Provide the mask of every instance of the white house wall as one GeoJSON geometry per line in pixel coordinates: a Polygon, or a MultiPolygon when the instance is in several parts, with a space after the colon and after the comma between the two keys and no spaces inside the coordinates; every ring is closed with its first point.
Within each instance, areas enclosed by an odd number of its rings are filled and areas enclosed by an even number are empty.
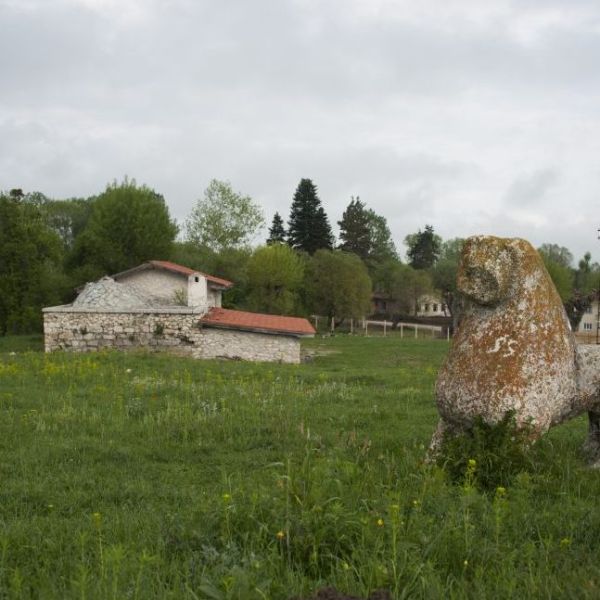
{"type": "Polygon", "coordinates": [[[599,324],[598,311],[598,301],[594,299],[587,311],[585,311],[579,324],[576,333],[581,337],[588,337],[594,340],[596,339],[596,330],[599,324]]]}
{"type": "Polygon", "coordinates": [[[215,307],[220,308],[222,305],[221,301],[222,297],[222,293],[221,290],[217,290],[216,289],[208,287],[208,307],[215,307]]]}

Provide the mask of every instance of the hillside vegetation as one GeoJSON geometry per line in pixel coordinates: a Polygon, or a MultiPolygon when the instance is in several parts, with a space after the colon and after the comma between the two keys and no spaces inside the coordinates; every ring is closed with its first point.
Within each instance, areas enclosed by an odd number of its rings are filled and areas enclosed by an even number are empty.
{"type": "Polygon", "coordinates": [[[189,360],[163,355],[105,353],[84,355],[34,352],[38,340],[4,338],[0,350],[0,598],[238,598],[246,600],[310,596],[318,588],[329,584],[345,592],[364,596],[378,588],[390,590],[394,598],[597,598],[600,594],[600,510],[600,474],[585,468],[579,450],[587,426],[583,417],[555,430],[532,450],[532,467],[504,488],[481,491],[477,484],[477,466],[470,467],[462,480],[451,481],[445,470],[422,463],[437,416],[432,394],[436,373],[447,350],[446,341],[341,336],[309,341],[305,347],[313,359],[299,366],[189,360]]]}

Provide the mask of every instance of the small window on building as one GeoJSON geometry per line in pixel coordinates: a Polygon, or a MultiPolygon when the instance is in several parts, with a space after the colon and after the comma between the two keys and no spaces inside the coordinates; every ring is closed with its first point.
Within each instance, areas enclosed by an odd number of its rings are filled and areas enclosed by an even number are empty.
{"type": "Polygon", "coordinates": [[[199,277],[197,276],[195,276],[194,279],[195,282],[199,282],[199,277]]]}
{"type": "Polygon", "coordinates": [[[589,314],[592,314],[593,309],[591,305],[587,307],[585,312],[589,314]]]}
{"type": "Polygon", "coordinates": [[[584,330],[591,331],[592,329],[592,324],[590,323],[584,323],[584,330]]]}
{"type": "Polygon", "coordinates": [[[433,312],[437,312],[438,310],[438,305],[439,304],[435,303],[431,306],[433,306],[433,312]]]}
{"type": "Polygon", "coordinates": [[[425,304],[424,307],[424,312],[429,312],[429,304],[425,304]]]}

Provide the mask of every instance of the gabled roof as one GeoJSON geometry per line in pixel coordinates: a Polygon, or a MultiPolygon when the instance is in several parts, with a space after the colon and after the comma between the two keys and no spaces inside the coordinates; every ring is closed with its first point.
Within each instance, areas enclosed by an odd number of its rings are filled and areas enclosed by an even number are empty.
{"type": "Polygon", "coordinates": [[[211,308],[208,313],[200,319],[200,323],[205,326],[269,333],[287,334],[297,336],[313,336],[316,332],[310,322],[304,318],[271,315],[219,308],[211,308]]]}
{"type": "Polygon", "coordinates": [[[189,276],[197,273],[205,277],[210,282],[216,285],[228,288],[234,285],[231,281],[207,274],[203,272],[195,270],[189,268],[169,261],[151,260],[149,263],[158,268],[161,268],[169,271],[183,274],[189,276]]]}
{"type": "Polygon", "coordinates": [[[186,276],[194,275],[196,274],[204,276],[211,285],[225,288],[229,288],[233,286],[233,282],[198,271],[169,261],[155,260],[150,260],[138,266],[116,274],[112,276],[113,279],[117,279],[125,275],[136,272],[152,268],[163,269],[178,274],[186,276]]]}

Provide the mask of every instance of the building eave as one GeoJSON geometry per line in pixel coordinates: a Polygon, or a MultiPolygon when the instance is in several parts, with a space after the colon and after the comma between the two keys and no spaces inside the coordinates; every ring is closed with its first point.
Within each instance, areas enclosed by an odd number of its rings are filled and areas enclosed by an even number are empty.
{"type": "Polygon", "coordinates": [[[310,334],[299,332],[295,332],[262,328],[258,327],[246,327],[242,325],[235,325],[219,324],[201,321],[200,322],[201,327],[227,330],[234,331],[250,332],[270,335],[291,337],[298,338],[310,338],[314,337],[314,334],[310,334]]]}

